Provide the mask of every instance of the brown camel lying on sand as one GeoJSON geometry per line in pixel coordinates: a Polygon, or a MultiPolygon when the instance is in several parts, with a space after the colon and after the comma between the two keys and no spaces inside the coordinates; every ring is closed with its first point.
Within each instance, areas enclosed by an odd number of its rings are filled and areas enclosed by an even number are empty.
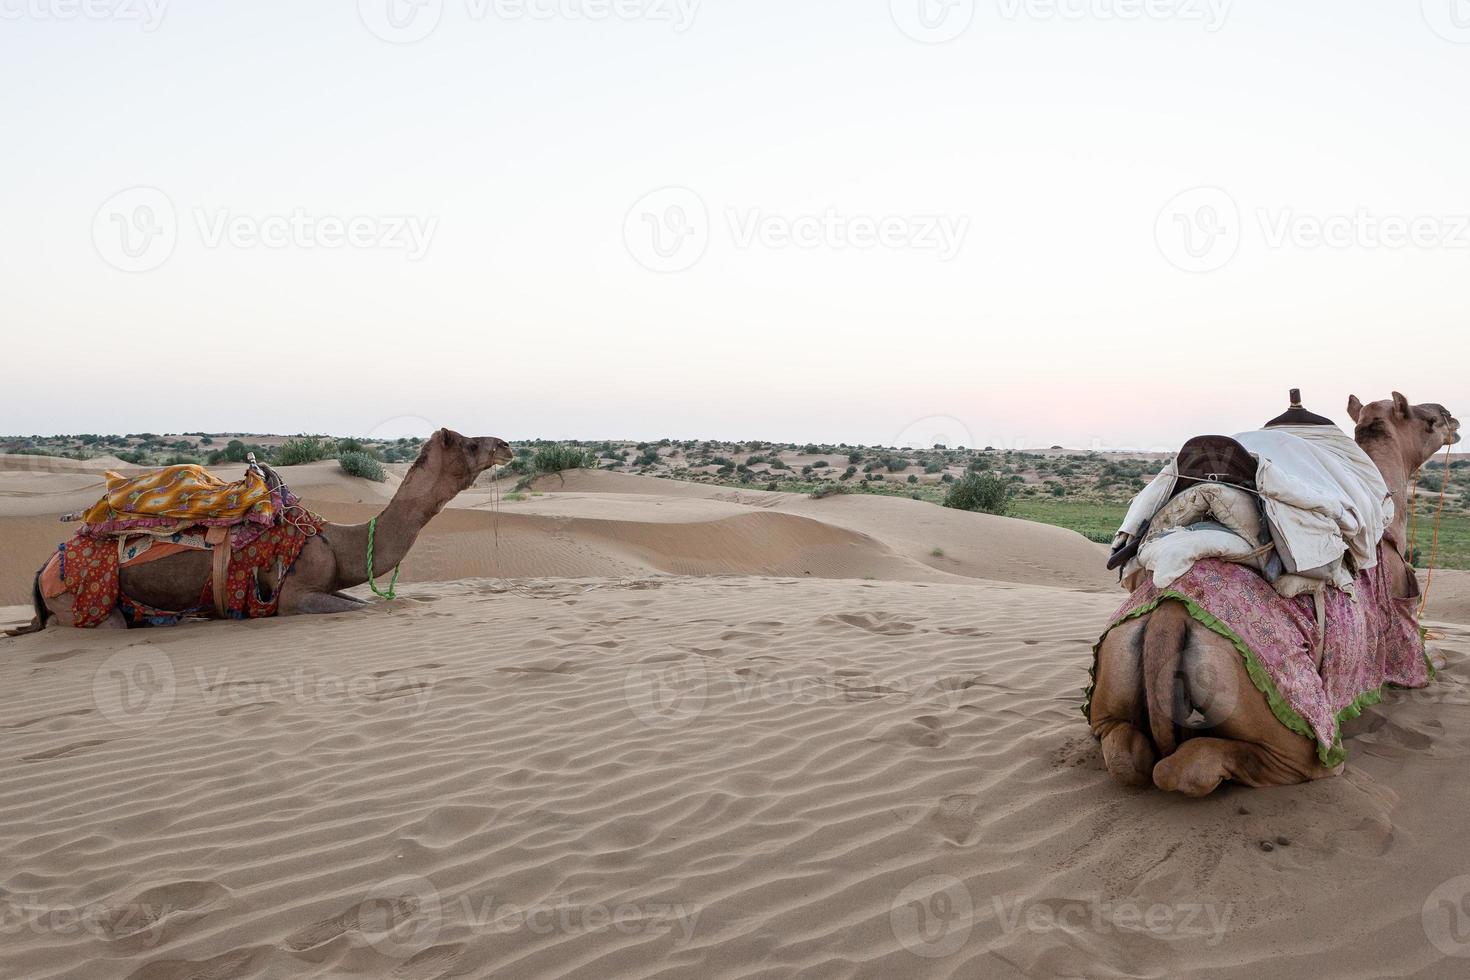
{"type": "MultiPolygon", "coordinates": [[[[1105,765],[1117,781],[1129,786],[1153,786],[1194,796],[1205,796],[1227,779],[1255,787],[1293,784],[1337,774],[1343,766],[1324,767],[1313,741],[1286,728],[1273,713],[1265,697],[1250,680],[1242,656],[1230,640],[1195,620],[1180,602],[1169,599],[1148,615],[1120,624],[1109,632],[1098,649],[1096,679],[1089,720],[1094,734],[1101,739],[1105,765]],[[1215,723],[1210,737],[1181,737],[1170,713],[1174,675],[1183,669],[1190,679],[1187,695],[1193,706],[1208,716],[1214,693],[1232,692],[1220,700],[1235,703],[1227,717],[1215,723]]],[[[1394,522],[1385,532],[1383,554],[1395,598],[1419,595],[1414,571],[1405,558],[1409,480],[1438,451],[1459,441],[1458,422],[1439,404],[1412,405],[1396,391],[1391,399],[1363,405],[1354,395],[1347,408],[1356,425],[1355,440],[1379,469],[1394,499],[1394,522]]]]}
{"type": "MultiPolygon", "coordinates": [[[[396,493],[376,522],[374,546],[374,569],[379,575],[399,566],[424,526],[486,469],[514,458],[507,443],[494,437],[469,438],[443,428],[429,439],[396,493]]],[[[309,538],[285,580],[263,581],[268,590],[280,589],[279,615],[334,613],[362,608],[365,603],[340,591],[367,582],[368,524],[342,525],[327,523],[316,536],[309,538]]],[[[135,601],[157,609],[182,610],[194,607],[213,570],[210,551],[189,551],[121,570],[120,591],[135,601]]],[[[42,599],[39,584],[35,591],[37,617],[30,626],[17,632],[35,632],[51,617],[60,625],[73,626],[72,596],[66,593],[54,599],[42,599]]],[[[115,609],[103,626],[126,627],[124,617],[115,609]]]]}

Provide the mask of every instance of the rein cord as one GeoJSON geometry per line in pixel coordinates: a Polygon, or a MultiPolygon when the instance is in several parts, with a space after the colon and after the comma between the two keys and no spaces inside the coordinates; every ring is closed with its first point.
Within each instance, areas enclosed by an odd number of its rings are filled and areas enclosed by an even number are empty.
{"type": "MultiPolygon", "coordinates": [[[[1440,486],[1434,519],[1429,560],[1427,567],[1427,574],[1419,608],[1419,616],[1421,620],[1425,610],[1434,574],[1439,544],[1441,524],[1446,491],[1452,475],[1451,466],[1451,452],[1452,444],[1447,443],[1445,447],[1444,462],[1444,473],[1440,486]]],[[[1419,471],[1416,471],[1410,489],[1408,502],[1409,506],[1408,549],[1410,555],[1417,557],[1417,509],[1416,505],[1419,471]]]]}
{"type": "Polygon", "coordinates": [[[368,524],[368,537],[366,557],[366,566],[369,585],[373,593],[390,601],[396,599],[396,584],[400,570],[399,566],[394,567],[389,585],[386,592],[379,589],[375,581],[374,564],[375,531],[378,518],[373,517],[368,524]]]}

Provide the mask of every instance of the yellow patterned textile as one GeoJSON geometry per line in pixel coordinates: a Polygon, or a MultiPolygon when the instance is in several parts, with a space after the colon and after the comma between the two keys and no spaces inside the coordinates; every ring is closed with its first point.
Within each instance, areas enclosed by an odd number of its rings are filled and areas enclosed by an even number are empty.
{"type": "Polygon", "coordinates": [[[270,524],[276,517],[274,501],[265,480],[255,471],[247,471],[243,480],[231,483],[219,479],[197,464],[181,464],[136,477],[125,477],[110,470],[106,475],[108,489],[106,495],[82,515],[82,520],[90,527],[102,529],[121,522],[163,519],[174,521],[221,523],[252,522],[270,524]]]}

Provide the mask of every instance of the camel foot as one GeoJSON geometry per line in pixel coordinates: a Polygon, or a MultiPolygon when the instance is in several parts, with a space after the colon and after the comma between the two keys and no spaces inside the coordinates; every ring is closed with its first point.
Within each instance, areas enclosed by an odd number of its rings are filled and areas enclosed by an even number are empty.
{"type": "Polygon", "coordinates": [[[370,604],[350,597],[323,593],[310,593],[293,600],[289,605],[283,600],[279,615],[318,614],[328,614],[358,611],[370,604]]]}
{"type": "Polygon", "coordinates": [[[1153,783],[1152,774],[1157,762],[1157,756],[1148,738],[1133,725],[1117,724],[1102,737],[1102,750],[1106,767],[1115,780],[1129,787],[1147,787],[1153,783]]]}

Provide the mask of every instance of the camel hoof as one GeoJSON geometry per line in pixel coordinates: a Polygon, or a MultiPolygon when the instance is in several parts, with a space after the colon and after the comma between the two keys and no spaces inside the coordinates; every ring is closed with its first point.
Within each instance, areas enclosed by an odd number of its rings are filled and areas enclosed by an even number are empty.
{"type": "Polygon", "coordinates": [[[1116,781],[1126,786],[1137,788],[1148,787],[1153,784],[1152,774],[1157,758],[1150,742],[1141,732],[1131,726],[1121,726],[1110,731],[1102,742],[1103,757],[1107,769],[1116,781]]]}
{"type": "Polygon", "coordinates": [[[1216,767],[1200,766],[1201,760],[1191,760],[1177,753],[1157,762],[1152,772],[1152,781],[1159,789],[1169,792],[1177,792],[1192,798],[1202,798],[1213,792],[1223,780],[1223,776],[1216,767]]]}

